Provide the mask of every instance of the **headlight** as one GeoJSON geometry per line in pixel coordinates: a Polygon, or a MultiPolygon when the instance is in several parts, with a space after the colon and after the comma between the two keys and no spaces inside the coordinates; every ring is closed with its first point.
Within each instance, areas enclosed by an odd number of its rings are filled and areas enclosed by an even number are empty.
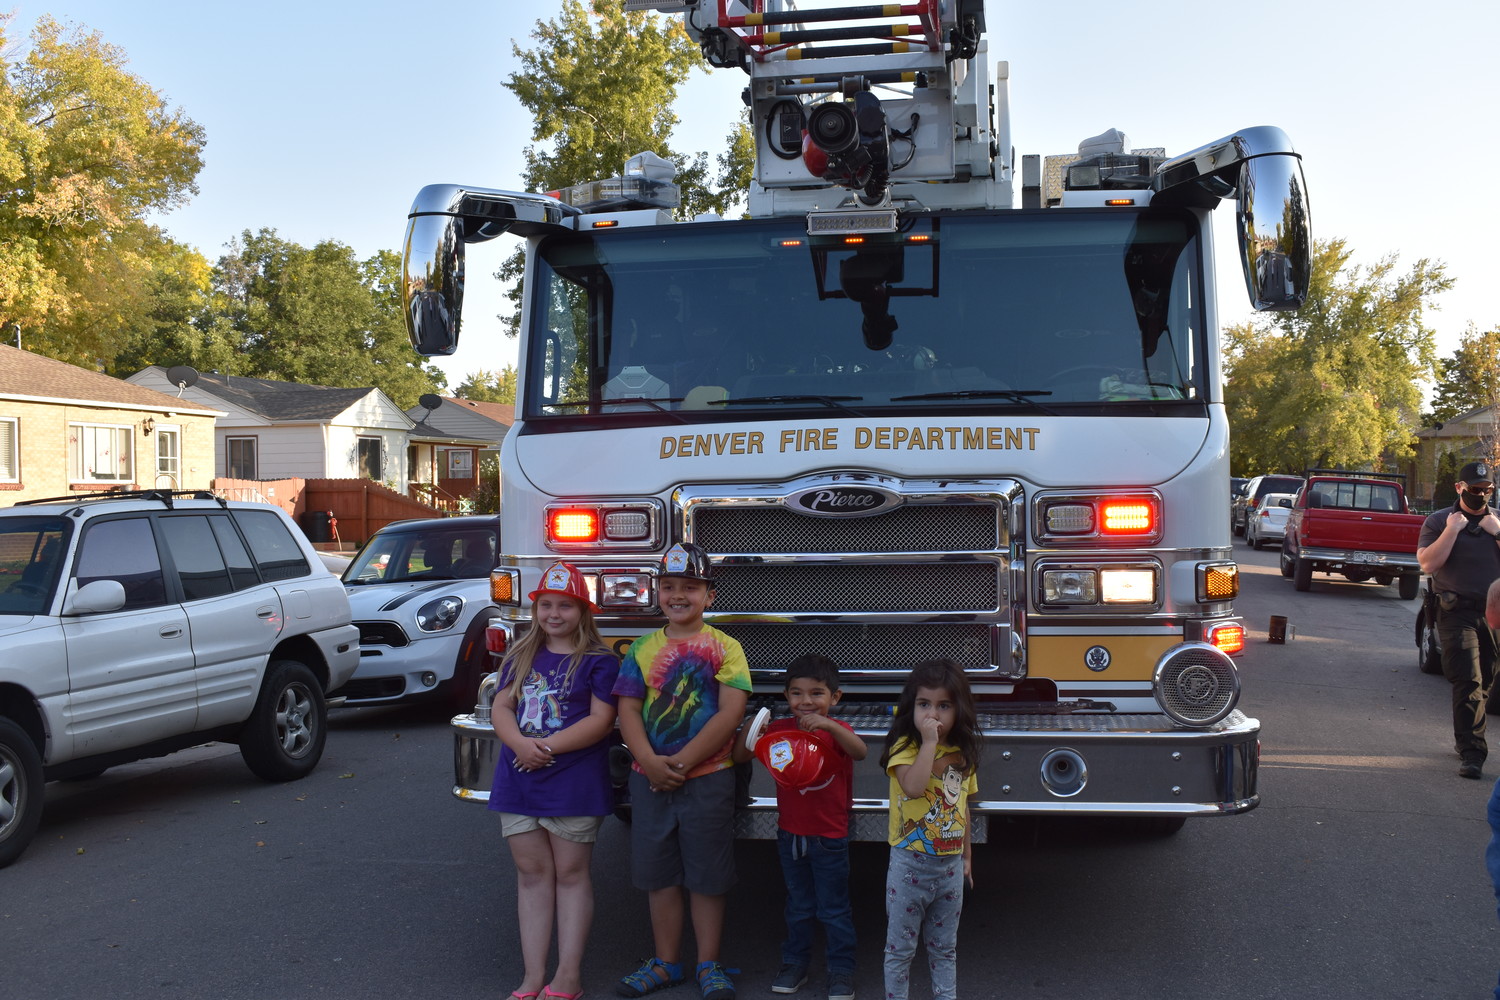
{"type": "Polygon", "coordinates": [[[426,604],[419,609],[416,615],[417,626],[424,632],[436,632],[451,628],[459,619],[464,606],[464,600],[456,596],[444,596],[426,604]]]}
{"type": "Polygon", "coordinates": [[[1087,605],[1097,603],[1097,576],[1093,570],[1083,569],[1068,569],[1066,570],[1045,570],[1042,575],[1044,603],[1051,605],[1087,605]]]}

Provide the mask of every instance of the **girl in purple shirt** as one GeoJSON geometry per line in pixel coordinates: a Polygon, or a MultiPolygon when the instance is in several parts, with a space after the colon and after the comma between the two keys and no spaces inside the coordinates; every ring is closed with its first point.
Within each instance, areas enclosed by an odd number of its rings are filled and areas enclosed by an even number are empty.
{"type": "Polygon", "coordinates": [[[612,690],[619,668],[618,658],[606,648],[593,618],[594,610],[581,572],[562,561],[548,567],[540,587],[531,593],[533,627],[505,654],[492,710],[493,726],[502,744],[488,806],[502,815],[502,829],[516,866],[518,920],[524,966],[523,982],[510,994],[516,1000],[575,1000],[582,992],[580,967],[594,908],[590,864],[593,844],[604,818],[614,807],[606,757],[616,711],[612,690]],[[558,944],[558,968],[549,982],[545,976],[555,917],[558,944]]]}

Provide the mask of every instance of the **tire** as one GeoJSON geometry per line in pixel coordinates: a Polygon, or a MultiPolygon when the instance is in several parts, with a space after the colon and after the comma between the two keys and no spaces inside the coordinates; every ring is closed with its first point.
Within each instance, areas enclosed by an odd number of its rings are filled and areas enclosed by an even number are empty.
{"type": "Polygon", "coordinates": [[[1233,535],[1241,537],[1245,536],[1247,530],[1246,526],[1241,525],[1237,523],[1233,523],[1233,535]]]}
{"type": "Polygon", "coordinates": [[[44,783],[40,757],[34,744],[24,730],[9,719],[0,718],[0,867],[5,867],[18,858],[32,839],[38,827],[44,803],[44,783]]]}
{"type": "Polygon", "coordinates": [[[1418,613],[1416,626],[1417,634],[1418,660],[1419,670],[1425,674],[1442,674],[1442,669],[1440,649],[1434,623],[1425,609],[1418,613]]]}
{"type": "Polygon", "coordinates": [[[293,660],[274,660],[269,664],[255,708],[240,733],[239,744],[242,758],[252,772],[266,781],[289,781],[304,777],[314,769],[321,758],[327,734],[327,707],[323,692],[311,670],[300,662],[293,660]]]}
{"type": "Polygon", "coordinates": [[[1252,526],[1247,525],[1244,539],[1247,546],[1254,550],[1259,550],[1259,545],[1255,537],[1252,526]]]}
{"type": "Polygon", "coordinates": [[[467,714],[473,712],[476,706],[478,689],[482,679],[495,669],[486,645],[485,632],[494,616],[475,619],[469,626],[455,662],[453,674],[448,683],[446,694],[449,706],[455,714],[467,714]]]}
{"type": "Polygon", "coordinates": [[[1295,590],[1302,592],[1309,591],[1312,581],[1313,567],[1312,560],[1297,558],[1294,561],[1293,577],[1295,590]]]}
{"type": "Polygon", "coordinates": [[[1283,544],[1280,554],[1279,564],[1282,577],[1290,579],[1294,574],[1294,561],[1283,544]]]}
{"type": "Polygon", "coordinates": [[[1415,599],[1418,595],[1421,579],[1417,576],[1408,575],[1399,577],[1397,581],[1398,593],[1401,600],[1405,601],[1415,599]]]}

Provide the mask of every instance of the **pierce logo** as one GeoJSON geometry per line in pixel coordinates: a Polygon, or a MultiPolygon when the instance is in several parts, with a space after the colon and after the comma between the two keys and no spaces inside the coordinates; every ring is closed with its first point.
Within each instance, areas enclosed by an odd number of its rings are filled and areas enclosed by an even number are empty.
{"type": "Polygon", "coordinates": [[[807,489],[794,494],[787,498],[786,505],[801,512],[821,516],[866,516],[898,506],[901,501],[898,495],[870,487],[832,486],[807,489]]]}

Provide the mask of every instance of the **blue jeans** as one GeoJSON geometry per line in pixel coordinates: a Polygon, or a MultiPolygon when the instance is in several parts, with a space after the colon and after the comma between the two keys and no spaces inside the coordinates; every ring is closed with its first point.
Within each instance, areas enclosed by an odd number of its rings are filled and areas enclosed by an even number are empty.
{"type": "Polygon", "coordinates": [[[853,974],[854,969],[855,935],[849,891],[849,854],[847,838],[802,837],[778,829],[778,850],[787,890],[785,913],[787,936],[783,944],[782,963],[805,967],[810,964],[815,919],[823,924],[826,936],[828,972],[853,974]]]}

